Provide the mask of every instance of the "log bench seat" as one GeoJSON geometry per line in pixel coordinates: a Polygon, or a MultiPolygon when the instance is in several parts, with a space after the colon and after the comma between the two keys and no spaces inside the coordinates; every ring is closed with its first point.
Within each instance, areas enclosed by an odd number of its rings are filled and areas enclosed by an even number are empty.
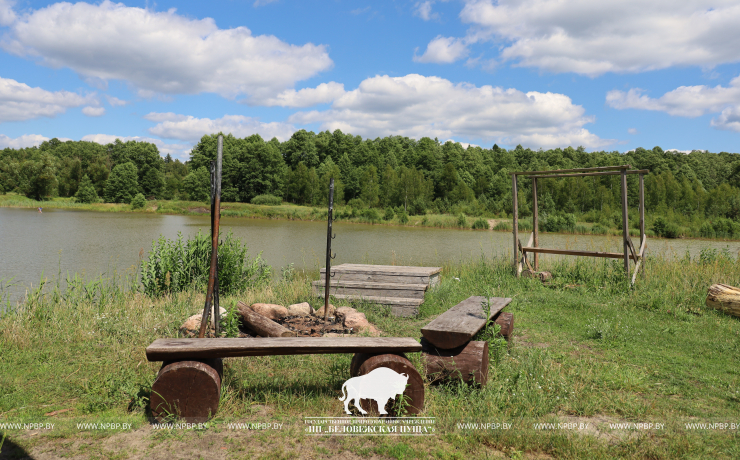
{"type": "MultiPolygon", "coordinates": [[[[351,368],[351,377],[362,376],[380,367],[389,368],[400,374],[408,374],[408,385],[404,393],[408,403],[407,412],[411,414],[422,412],[424,404],[424,385],[422,377],[403,353],[422,351],[422,346],[417,340],[407,337],[277,337],[273,338],[233,338],[201,339],[197,338],[157,339],[146,350],[147,360],[164,362],[152,386],[150,405],[152,416],[159,422],[173,416],[192,422],[204,422],[216,414],[220,398],[223,369],[222,358],[234,357],[354,353],[351,368]]],[[[365,409],[379,414],[376,402],[362,398],[361,406],[365,409]]]]}

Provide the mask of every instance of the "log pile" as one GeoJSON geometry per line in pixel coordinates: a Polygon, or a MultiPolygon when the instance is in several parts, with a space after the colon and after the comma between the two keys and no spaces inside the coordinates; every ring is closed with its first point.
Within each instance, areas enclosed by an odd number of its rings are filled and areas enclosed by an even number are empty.
{"type": "Polygon", "coordinates": [[[706,306],[717,309],[736,317],[740,317],[740,288],[735,287],[723,284],[714,284],[708,289],[708,293],[706,301],[706,306]]]}

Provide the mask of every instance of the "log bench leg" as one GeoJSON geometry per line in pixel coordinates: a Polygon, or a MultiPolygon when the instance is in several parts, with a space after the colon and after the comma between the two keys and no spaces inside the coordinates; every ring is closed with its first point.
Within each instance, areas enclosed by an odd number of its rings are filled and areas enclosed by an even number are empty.
{"type": "MultiPolygon", "coordinates": [[[[401,354],[380,354],[376,355],[357,353],[353,358],[351,366],[351,373],[353,377],[363,376],[379,368],[383,367],[391,369],[397,373],[408,375],[408,384],[403,394],[406,404],[405,410],[406,414],[397,413],[396,407],[392,400],[385,406],[389,416],[399,416],[417,414],[424,410],[424,400],[425,392],[423,379],[410,361],[401,354]]],[[[360,404],[365,411],[375,415],[379,414],[377,401],[369,399],[361,399],[360,404]]]]}
{"type": "Polygon", "coordinates": [[[192,360],[186,361],[164,362],[152,386],[150,398],[150,407],[152,415],[159,423],[174,417],[183,419],[189,423],[203,423],[216,414],[218,409],[223,371],[223,364],[220,358],[196,361],[192,360]]]}
{"type": "Polygon", "coordinates": [[[488,378],[489,358],[488,341],[472,341],[462,346],[447,350],[437,348],[422,338],[422,358],[427,376],[432,383],[441,383],[459,380],[471,384],[486,386],[488,378]]]}
{"type": "Polygon", "coordinates": [[[508,312],[500,312],[494,319],[495,323],[501,326],[500,333],[507,341],[509,341],[514,328],[514,318],[512,313],[508,312]]]}

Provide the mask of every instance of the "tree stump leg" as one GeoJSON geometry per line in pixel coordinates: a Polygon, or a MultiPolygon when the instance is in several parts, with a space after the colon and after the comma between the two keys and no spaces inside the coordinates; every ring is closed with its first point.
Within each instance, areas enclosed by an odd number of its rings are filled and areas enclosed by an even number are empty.
{"type": "Polygon", "coordinates": [[[461,380],[466,383],[484,386],[487,384],[489,363],[488,341],[472,341],[462,346],[448,350],[438,349],[425,340],[422,340],[422,359],[424,363],[426,375],[432,383],[440,383],[461,380]]]}
{"type": "Polygon", "coordinates": [[[219,406],[220,393],[223,370],[223,364],[220,358],[197,361],[186,361],[164,362],[152,386],[150,398],[150,407],[152,415],[159,423],[172,418],[179,418],[191,423],[203,423],[216,414],[219,406]]]}
{"type": "MultiPolygon", "coordinates": [[[[424,401],[425,393],[423,380],[421,376],[410,361],[404,357],[394,354],[380,354],[368,358],[360,365],[357,378],[361,378],[380,368],[388,368],[398,374],[406,374],[408,377],[406,389],[403,392],[405,403],[405,413],[399,410],[392,394],[384,409],[388,412],[388,416],[400,416],[416,414],[420,413],[424,408],[424,401]]],[[[378,404],[374,399],[361,399],[360,404],[365,411],[374,414],[379,414],[378,408],[378,404]]],[[[399,379],[405,377],[399,376],[399,379]]],[[[387,383],[384,379],[383,383],[387,383]]]]}
{"type": "Polygon", "coordinates": [[[495,323],[501,326],[500,334],[508,341],[509,341],[514,328],[514,318],[512,313],[508,312],[501,312],[494,319],[495,323]]]}
{"type": "MultiPolygon", "coordinates": [[[[362,364],[370,358],[379,354],[367,353],[355,353],[351,361],[350,368],[350,376],[355,377],[359,375],[359,370],[362,364]]],[[[407,358],[404,353],[393,353],[396,355],[405,358],[407,358]]]]}

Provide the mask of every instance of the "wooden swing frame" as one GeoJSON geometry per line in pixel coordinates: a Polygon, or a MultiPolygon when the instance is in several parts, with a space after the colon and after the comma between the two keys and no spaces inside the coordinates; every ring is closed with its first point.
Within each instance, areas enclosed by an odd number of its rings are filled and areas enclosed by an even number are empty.
{"type": "Polygon", "coordinates": [[[646,242],[644,210],[644,176],[650,170],[631,170],[629,165],[541,171],[512,172],[513,223],[514,265],[516,276],[520,277],[525,265],[530,271],[535,272],[539,269],[538,254],[556,254],[580,256],[624,259],[624,267],[626,275],[630,275],[630,258],[636,263],[631,279],[633,285],[645,254],[646,242]],[[597,176],[607,175],[621,175],[621,193],[623,237],[623,253],[589,251],[543,248],[539,247],[537,179],[597,176]],[[529,176],[532,180],[532,196],[533,230],[526,245],[522,245],[518,233],[518,213],[517,176],[529,176]],[[637,252],[629,234],[628,222],[627,179],[627,174],[639,174],[639,212],[640,248],[637,252]],[[527,257],[528,252],[533,254],[533,266],[527,257]]]}

